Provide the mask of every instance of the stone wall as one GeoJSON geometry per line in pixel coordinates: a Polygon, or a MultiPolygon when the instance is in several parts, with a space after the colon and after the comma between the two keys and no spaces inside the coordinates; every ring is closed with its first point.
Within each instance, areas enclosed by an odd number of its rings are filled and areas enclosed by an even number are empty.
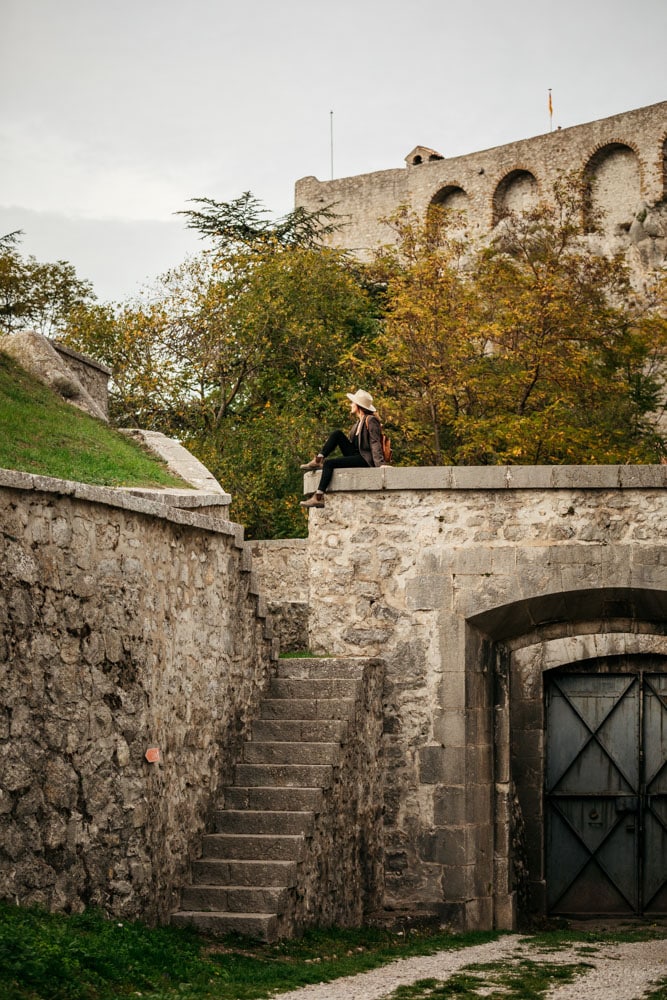
{"type": "Polygon", "coordinates": [[[258,596],[240,526],[138,498],[120,490],[84,486],[20,473],[1,472],[0,481],[0,898],[76,911],[93,904],[114,915],[163,920],[175,906],[216,801],[216,791],[230,776],[243,736],[271,672],[276,652],[264,601],[258,596]],[[145,752],[158,747],[160,762],[149,763],[145,752]]]}
{"type": "Polygon", "coordinates": [[[394,239],[392,232],[381,220],[393,214],[399,205],[407,205],[422,217],[432,203],[464,212],[468,229],[474,237],[488,234],[507,210],[520,210],[549,195],[560,172],[573,171],[594,181],[595,205],[605,213],[603,250],[627,250],[632,268],[640,272],[661,267],[667,255],[667,218],[664,205],[667,171],[667,101],[651,106],[463,156],[413,163],[409,159],[405,167],[327,181],[308,176],[296,182],[295,205],[314,211],[331,204],[345,224],[328,239],[331,245],[347,248],[366,259],[373,249],[394,239]]]}
{"type": "Polygon", "coordinates": [[[342,663],[329,658],[320,662],[316,670],[310,670],[307,659],[288,660],[290,677],[359,677],[359,684],[346,738],[342,742],[341,753],[330,787],[323,790],[323,805],[315,816],[314,827],[302,866],[293,917],[296,926],[301,929],[311,926],[359,926],[370,918],[376,918],[383,906],[384,864],[383,859],[383,795],[385,776],[385,763],[382,750],[383,728],[382,698],[384,666],[380,659],[349,662],[347,671],[341,669],[342,663]]]}
{"type": "Polygon", "coordinates": [[[104,416],[108,418],[108,383],[112,371],[106,366],[58,341],[53,341],[53,346],[69,369],[73,372],[99,407],[104,416]]]}
{"type": "MultiPolygon", "coordinates": [[[[394,912],[427,913],[462,927],[510,927],[526,916],[544,914],[543,834],[541,808],[543,753],[543,674],[558,665],[621,656],[667,656],[667,467],[500,468],[351,469],[337,472],[324,509],[309,513],[310,647],[317,654],[382,656],[387,670],[383,699],[386,773],[385,814],[385,907],[394,912]]],[[[315,476],[305,476],[308,490],[314,489],[315,476]]]]}
{"type": "Polygon", "coordinates": [[[308,551],[308,539],[280,539],[276,540],[259,540],[245,543],[252,554],[253,568],[257,575],[260,591],[267,596],[269,610],[271,614],[275,632],[282,652],[299,652],[308,650],[308,602],[309,598],[308,551]]]}

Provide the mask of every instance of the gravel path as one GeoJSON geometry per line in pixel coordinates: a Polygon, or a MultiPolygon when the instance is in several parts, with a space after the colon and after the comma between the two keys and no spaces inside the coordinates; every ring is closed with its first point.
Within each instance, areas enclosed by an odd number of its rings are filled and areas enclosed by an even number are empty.
{"type": "Polygon", "coordinates": [[[433,955],[402,959],[370,972],[342,978],[330,983],[310,986],[278,995],[276,1000],[383,1000],[401,985],[407,985],[421,979],[435,979],[444,981],[463,967],[473,964],[525,958],[563,964],[586,962],[594,967],[569,985],[555,987],[547,994],[547,1000],[639,1000],[656,981],[667,976],[667,940],[593,946],[594,952],[577,944],[568,949],[544,951],[532,946],[524,936],[512,935],[487,944],[440,952],[433,955]]]}

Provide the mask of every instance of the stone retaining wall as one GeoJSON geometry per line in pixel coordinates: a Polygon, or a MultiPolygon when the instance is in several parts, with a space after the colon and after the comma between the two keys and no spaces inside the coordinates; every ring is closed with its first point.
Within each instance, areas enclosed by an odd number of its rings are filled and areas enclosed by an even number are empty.
{"type": "Polygon", "coordinates": [[[270,674],[276,653],[264,602],[258,596],[240,526],[141,499],[124,492],[9,472],[0,472],[0,898],[75,911],[92,904],[113,915],[162,920],[174,908],[222,783],[229,780],[242,738],[270,674]],[[160,762],[149,763],[145,754],[158,747],[160,762]]]}
{"type": "Polygon", "coordinates": [[[108,383],[112,373],[108,367],[58,341],[52,341],[52,345],[67,366],[75,375],[98,405],[104,416],[108,418],[108,383]]]}

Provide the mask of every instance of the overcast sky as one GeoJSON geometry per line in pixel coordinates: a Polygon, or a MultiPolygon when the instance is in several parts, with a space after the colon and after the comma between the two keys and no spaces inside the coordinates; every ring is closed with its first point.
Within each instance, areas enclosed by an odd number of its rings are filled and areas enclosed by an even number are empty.
{"type": "Polygon", "coordinates": [[[451,0],[91,0],[0,0],[0,235],[19,227],[26,232],[22,248],[42,260],[70,259],[81,277],[91,278],[100,299],[123,299],[200,246],[175,213],[199,195],[226,202],[249,189],[277,215],[292,208],[294,181],[309,174],[328,180],[331,170],[330,115],[333,110],[333,156],[335,177],[403,166],[404,156],[419,143],[451,157],[548,132],[547,88],[553,89],[553,127],[576,125],[667,99],[667,0],[480,0],[468,3],[451,0]]]}

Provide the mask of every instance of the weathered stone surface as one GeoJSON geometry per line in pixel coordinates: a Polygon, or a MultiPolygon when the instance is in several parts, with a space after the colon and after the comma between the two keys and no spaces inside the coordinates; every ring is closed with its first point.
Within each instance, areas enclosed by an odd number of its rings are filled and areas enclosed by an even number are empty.
{"type": "Polygon", "coordinates": [[[259,590],[268,597],[270,611],[281,650],[285,652],[298,652],[307,650],[309,580],[307,567],[308,539],[280,539],[276,540],[259,540],[246,543],[246,547],[252,558],[253,568],[257,574],[259,590]]]}
{"type": "Polygon", "coordinates": [[[309,648],[336,656],[381,655],[387,667],[383,698],[385,779],[385,906],[399,911],[442,913],[441,906],[452,906],[451,917],[477,926],[506,925],[527,899],[545,899],[530,888],[543,882],[544,671],[564,665],[619,656],[667,656],[667,479],[663,466],[530,469],[386,470],[381,488],[359,470],[350,478],[341,470],[322,511],[311,513],[309,547],[309,648]],[[384,554],[391,553],[391,573],[384,573],[384,554]]]}
{"type": "Polygon", "coordinates": [[[249,573],[241,566],[240,527],[115,491],[2,472],[0,480],[0,897],[77,911],[93,903],[111,914],[163,919],[172,910],[197,850],[219,786],[229,777],[244,733],[273,667],[273,645],[264,635],[266,621],[257,617],[258,598],[248,593],[249,573]],[[149,747],[160,747],[160,762],[151,764],[144,757],[149,747]]]}
{"type": "MultiPolygon", "coordinates": [[[[299,658],[278,663],[279,682],[288,680],[291,686],[287,699],[293,726],[306,728],[299,742],[258,738],[255,725],[242,753],[245,760],[274,760],[278,749],[279,759],[293,762],[281,767],[235,767],[235,785],[225,790],[225,808],[215,815],[216,835],[204,837],[202,855],[193,868],[195,886],[184,893],[181,907],[189,911],[199,899],[198,912],[253,908],[276,915],[280,934],[290,934],[312,924],[357,924],[381,905],[383,886],[382,845],[382,795],[384,772],[381,748],[383,666],[380,660],[299,658]],[[322,673],[330,680],[341,677],[354,705],[353,720],[340,730],[340,739],[335,742],[315,736],[318,724],[328,731],[328,721],[313,723],[299,714],[301,705],[308,712],[310,689],[322,673]],[[243,879],[250,888],[233,901],[224,889],[234,879],[243,879]],[[314,762],[323,753],[330,767],[318,767],[314,762]],[[305,686],[307,697],[296,698],[299,686],[305,686]],[[312,762],[308,768],[295,763],[303,758],[312,762]],[[209,883],[202,897],[197,888],[205,882],[209,883]],[[299,813],[298,797],[307,792],[299,813]],[[298,861],[297,867],[285,863],[290,860],[298,861]],[[262,800],[252,798],[257,789],[262,800]],[[253,786],[258,774],[261,785],[253,786]]],[[[204,929],[208,923],[192,913],[191,922],[204,929]]]]}
{"type": "Polygon", "coordinates": [[[74,363],[70,366],[69,361],[75,362],[75,359],[63,357],[51,342],[45,337],[33,331],[26,330],[12,334],[3,339],[3,350],[14,358],[23,367],[49,386],[66,400],[89,414],[102,420],[107,420],[106,407],[100,403],[100,391],[95,391],[95,399],[80,379],[79,365],[74,363]]]}
{"type": "Polygon", "coordinates": [[[593,181],[593,204],[603,215],[600,235],[588,239],[591,245],[608,254],[624,252],[634,279],[639,285],[649,272],[663,268],[667,254],[667,212],[664,205],[663,148],[666,101],[613,116],[460,156],[413,160],[408,156],[405,166],[354,176],[321,181],[311,176],[296,181],[295,204],[311,211],[324,204],[336,204],[347,224],[328,237],[329,244],[354,251],[360,258],[367,258],[372,250],[387,243],[392,234],[385,221],[403,204],[423,218],[434,201],[465,215],[467,234],[484,238],[499,224],[505,211],[523,211],[536,204],[538,197],[547,195],[563,172],[572,171],[593,181]]]}

